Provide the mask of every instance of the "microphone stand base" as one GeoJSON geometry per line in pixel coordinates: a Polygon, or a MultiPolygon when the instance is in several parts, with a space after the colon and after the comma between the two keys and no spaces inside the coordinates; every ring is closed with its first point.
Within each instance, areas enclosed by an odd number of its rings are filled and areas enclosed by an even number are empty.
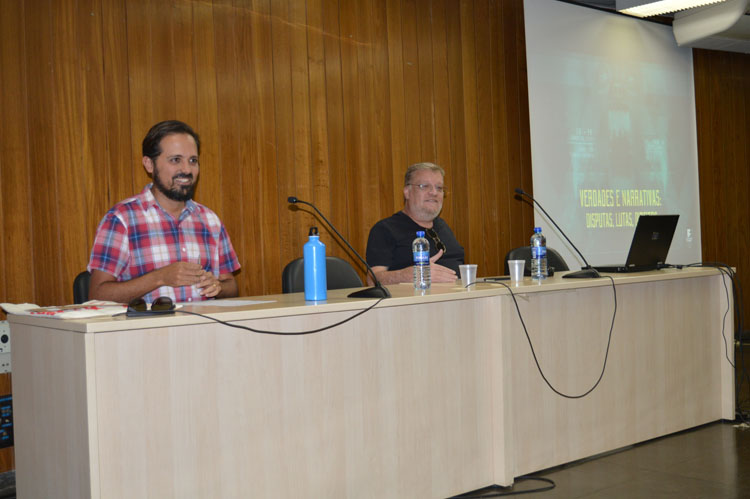
{"type": "Polygon", "coordinates": [[[386,287],[379,286],[363,289],[352,293],[347,296],[350,298],[388,298],[392,296],[386,287]]]}
{"type": "Polygon", "coordinates": [[[592,267],[584,268],[578,271],[568,273],[562,276],[562,278],[599,278],[601,277],[599,273],[596,269],[592,267]]]}

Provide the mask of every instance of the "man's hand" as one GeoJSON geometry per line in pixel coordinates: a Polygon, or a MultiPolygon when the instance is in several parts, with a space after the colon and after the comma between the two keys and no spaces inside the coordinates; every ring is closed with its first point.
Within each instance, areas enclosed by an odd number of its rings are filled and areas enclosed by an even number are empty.
{"type": "MultiPolygon", "coordinates": [[[[413,265],[399,270],[389,271],[387,267],[383,266],[375,266],[371,268],[379,280],[382,284],[395,284],[408,282],[412,282],[413,278],[413,265]]],[[[439,250],[434,256],[430,258],[431,278],[431,282],[454,282],[457,278],[456,272],[447,267],[434,263],[441,258],[443,254],[443,250],[439,250]]],[[[371,278],[368,274],[367,281],[369,285],[374,285],[371,278]]]]}
{"type": "Polygon", "coordinates": [[[106,300],[127,303],[133,299],[138,298],[162,286],[178,287],[183,286],[191,286],[199,283],[204,271],[199,263],[176,262],[127,281],[117,282],[115,276],[93,269],[90,284],[89,299],[106,300]]]}
{"type": "Polygon", "coordinates": [[[217,296],[221,292],[222,288],[221,283],[216,277],[213,273],[204,270],[196,287],[200,290],[200,294],[204,296],[209,298],[217,296]]]}
{"type": "Polygon", "coordinates": [[[430,258],[431,278],[431,282],[441,283],[442,282],[454,282],[457,278],[456,272],[447,267],[434,263],[441,258],[443,254],[443,250],[439,250],[434,256],[430,258]]]}
{"type": "Polygon", "coordinates": [[[130,281],[117,282],[115,276],[96,270],[92,272],[89,294],[89,299],[106,300],[127,303],[131,300],[142,296],[162,286],[178,287],[195,285],[200,289],[203,296],[221,298],[234,297],[238,295],[238,284],[231,273],[221,275],[217,278],[211,273],[203,270],[201,264],[185,262],[176,262],[143,275],[130,281]]]}
{"type": "Polygon", "coordinates": [[[213,275],[203,270],[202,266],[198,263],[186,262],[176,262],[169,265],[162,267],[155,271],[159,274],[159,281],[160,286],[168,286],[172,287],[191,286],[201,283],[205,278],[205,274],[213,275]]]}

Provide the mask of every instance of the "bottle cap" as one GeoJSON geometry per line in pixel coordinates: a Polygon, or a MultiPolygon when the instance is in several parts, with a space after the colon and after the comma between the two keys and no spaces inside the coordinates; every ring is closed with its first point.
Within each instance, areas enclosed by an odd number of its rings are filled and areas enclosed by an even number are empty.
{"type": "Polygon", "coordinates": [[[318,236],[318,228],[313,226],[314,227],[310,227],[309,234],[309,236],[318,236]]]}
{"type": "Polygon", "coordinates": [[[418,231],[416,232],[417,236],[418,237],[424,237],[425,235],[425,231],[418,231]]]}
{"type": "Polygon", "coordinates": [[[540,227],[535,227],[534,230],[535,233],[538,233],[542,232],[542,228],[540,227]]]}

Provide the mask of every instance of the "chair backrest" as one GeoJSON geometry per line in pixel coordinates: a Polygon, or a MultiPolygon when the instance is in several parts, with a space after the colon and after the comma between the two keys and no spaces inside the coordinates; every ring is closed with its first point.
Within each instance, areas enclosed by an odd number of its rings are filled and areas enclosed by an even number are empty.
{"type": "MultiPolygon", "coordinates": [[[[362,287],[363,283],[356,271],[347,261],[337,257],[328,256],[326,259],[326,271],[327,289],[338,289],[362,287]]],[[[282,273],[282,289],[283,293],[291,293],[304,291],[304,258],[298,258],[287,264],[282,273]]]]}
{"type": "MultiPolygon", "coordinates": [[[[505,275],[509,275],[509,271],[508,260],[525,260],[524,275],[529,276],[531,275],[531,246],[524,246],[510,250],[505,257],[505,275]]],[[[547,265],[557,271],[567,271],[569,268],[560,254],[555,250],[553,248],[547,247],[547,265]]]]}
{"type": "Polygon", "coordinates": [[[89,287],[91,275],[88,271],[83,271],[76,276],[73,283],[73,290],[74,304],[80,304],[88,301],[89,291],[89,287]]]}

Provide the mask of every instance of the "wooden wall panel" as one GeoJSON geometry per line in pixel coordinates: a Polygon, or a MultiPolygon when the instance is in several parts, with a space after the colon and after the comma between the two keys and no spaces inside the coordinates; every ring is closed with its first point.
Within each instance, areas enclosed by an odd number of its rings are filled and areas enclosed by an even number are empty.
{"type": "Polygon", "coordinates": [[[4,301],[23,302],[35,297],[35,282],[34,249],[32,237],[32,223],[33,217],[31,209],[28,118],[27,108],[28,92],[26,85],[26,60],[22,55],[27,51],[24,38],[25,26],[25,9],[22,3],[5,1],[0,4],[4,10],[0,14],[0,34],[3,38],[0,47],[0,120],[2,132],[0,138],[0,227],[2,233],[0,240],[0,290],[4,301]]]}
{"type": "MultiPolygon", "coordinates": [[[[96,132],[91,131],[92,149],[98,149],[104,158],[102,163],[94,164],[97,174],[90,179],[86,188],[87,195],[88,227],[94,231],[105,212],[116,202],[134,194],[139,188],[141,181],[135,182],[136,175],[140,180],[144,177],[138,169],[140,154],[140,141],[144,132],[132,134],[132,118],[130,106],[127,23],[127,16],[124,2],[103,2],[99,7],[101,23],[102,60],[91,68],[91,73],[99,73],[103,81],[104,98],[103,103],[104,121],[96,132]]],[[[85,268],[89,255],[90,248],[79,267],[85,268]]],[[[93,231],[89,238],[89,243],[93,242],[93,231]]],[[[215,106],[211,106],[210,110],[215,110],[215,106]]]]}
{"type": "MultiPolygon", "coordinates": [[[[709,262],[722,262],[735,267],[743,290],[750,290],[750,254],[747,250],[750,245],[750,209],[747,194],[750,190],[750,147],[748,139],[750,135],[750,55],[695,49],[693,53],[696,104],[701,212],[701,235],[703,260],[709,262]]],[[[750,293],[744,292],[742,304],[745,312],[745,330],[748,326],[747,312],[750,308],[750,293]]]]}
{"type": "Polygon", "coordinates": [[[217,89],[217,53],[211,4],[204,2],[191,2],[193,10],[192,28],[194,32],[192,40],[194,45],[194,60],[196,91],[196,110],[195,127],[200,126],[201,148],[201,163],[206,174],[201,177],[200,182],[201,200],[207,205],[220,210],[221,204],[220,187],[223,172],[217,167],[221,164],[220,157],[220,151],[222,147],[219,132],[219,115],[217,89]]]}
{"type": "MultiPolygon", "coordinates": [[[[448,83],[448,64],[446,20],[446,4],[434,4],[431,12],[432,24],[431,36],[432,40],[432,49],[433,71],[431,77],[434,87],[434,117],[435,139],[435,155],[433,160],[436,164],[450,166],[451,143],[450,89],[448,83]]],[[[448,202],[444,204],[443,217],[452,218],[452,204],[449,197],[448,202]]],[[[400,168],[398,177],[403,177],[403,168],[400,168]]]]}
{"type": "Polygon", "coordinates": [[[290,209],[286,198],[291,195],[316,203],[362,254],[371,225],[401,208],[403,173],[410,162],[433,161],[446,168],[449,193],[443,213],[482,274],[500,274],[505,251],[525,242],[531,227],[532,211],[513,197],[512,188],[530,185],[522,0],[213,0],[0,0],[1,46],[0,101],[0,160],[1,300],[46,305],[72,302],[71,282],[76,273],[85,267],[97,224],[111,204],[139,192],[149,180],[141,165],[141,141],[148,128],[159,120],[173,118],[189,122],[202,137],[201,176],[196,199],[214,209],[224,221],[244,266],[238,277],[243,296],[279,292],[281,271],[287,262],[301,255],[309,225],[319,225],[330,254],[354,259],[309,208],[290,209]]]}
{"type": "MultiPolygon", "coordinates": [[[[489,105],[478,108],[477,116],[479,147],[478,165],[479,169],[478,189],[481,212],[490,219],[497,219],[498,215],[497,211],[498,205],[496,201],[496,171],[493,167],[493,134],[492,119],[493,107],[489,105]]],[[[490,27],[489,23],[479,23],[475,32],[475,41],[477,57],[477,101],[492,103],[492,80],[490,71],[492,67],[492,58],[490,27]]],[[[483,243],[483,252],[479,255],[482,259],[472,258],[481,268],[486,268],[498,258],[498,250],[499,238],[495,237],[496,227],[480,222],[479,227],[481,239],[483,243]]],[[[480,19],[489,19],[488,2],[479,0],[475,5],[476,17],[480,19]]]]}
{"type": "MultiPolygon", "coordinates": [[[[388,91],[388,107],[383,109],[389,114],[390,137],[391,141],[390,160],[386,159],[391,172],[385,175],[385,179],[391,179],[391,183],[385,182],[377,187],[383,197],[391,202],[385,206],[394,206],[403,199],[402,189],[403,183],[402,179],[404,173],[402,165],[407,164],[406,133],[407,126],[405,109],[406,103],[405,87],[403,83],[405,70],[401,15],[401,0],[387,0],[386,5],[387,45],[388,73],[389,82],[388,91]],[[392,190],[389,194],[388,190],[389,185],[392,190]]],[[[387,212],[387,207],[382,209],[387,212]]]]}
{"type": "Polygon", "coordinates": [[[50,8],[52,27],[51,37],[53,41],[51,55],[52,78],[46,78],[50,81],[54,113],[51,125],[55,139],[53,154],[45,155],[49,161],[43,174],[55,183],[49,186],[57,195],[50,197],[52,216],[45,221],[55,225],[56,245],[50,248],[55,256],[55,277],[60,286],[81,271],[77,263],[88,245],[87,232],[93,235],[93,231],[85,228],[85,210],[79,209],[84,198],[83,138],[86,120],[84,107],[91,95],[91,105],[96,105],[96,91],[81,84],[86,81],[85,59],[86,45],[90,42],[85,38],[87,21],[84,16],[79,16],[81,9],[69,9],[62,3],[51,1],[50,8]]]}
{"type": "Polygon", "coordinates": [[[389,114],[389,93],[390,81],[389,74],[387,17],[385,8],[381,7],[382,2],[370,0],[369,5],[369,15],[372,19],[373,29],[373,47],[371,63],[372,67],[373,98],[369,101],[369,106],[375,128],[377,132],[372,138],[370,157],[370,162],[376,175],[377,188],[372,189],[369,184],[373,181],[364,176],[366,180],[363,189],[372,190],[374,196],[372,206],[377,209],[365,210],[366,216],[360,225],[366,229],[363,240],[365,247],[370,226],[378,220],[374,218],[379,213],[388,212],[393,205],[392,189],[393,181],[393,173],[390,162],[392,142],[389,114]]]}
{"type": "MultiPolygon", "coordinates": [[[[359,102],[366,97],[360,94],[358,67],[358,45],[367,42],[363,38],[363,34],[356,32],[356,2],[350,2],[339,2],[339,27],[341,63],[343,124],[344,122],[343,149],[344,155],[340,163],[334,165],[335,170],[334,175],[344,175],[345,183],[340,193],[346,200],[345,211],[348,215],[345,219],[346,223],[343,228],[343,233],[355,247],[361,247],[355,239],[354,230],[362,216],[360,199],[372,194],[359,191],[358,186],[360,175],[356,168],[351,168],[350,165],[362,163],[362,133],[363,119],[359,111],[359,102]]],[[[328,247],[336,246],[328,243],[328,247]]]]}
{"type": "Polygon", "coordinates": [[[73,162],[75,168],[68,182],[77,186],[80,190],[79,197],[67,199],[65,203],[73,203],[71,209],[77,211],[79,225],[71,227],[71,232],[78,234],[80,240],[76,240],[71,250],[71,254],[76,256],[67,261],[64,279],[70,274],[76,275],[86,263],[90,252],[88,246],[92,240],[102,212],[110,207],[109,197],[100,188],[107,185],[108,173],[109,168],[104,168],[108,163],[107,147],[102,147],[108,140],[99,132],[106,131],[107,121],[107,114],[104,71],[92,69],[99,67],[104,59],[103,22],[102,12],[98,0],[86,0],[80,2],[76,15],[78,30],[77,42],[79,58],[81,93],[88,97],[80,100],[81,111],[80,122],[80,144],[77,148],[74,143],[72,154],[79,158],[79,162],[73,162]],[[78,230],[82,226],[84,230],[78,230]]]}
{"type": "MultiPolygon", "coordinates": [[[[258,191],[262,193],[265,189],[261,174],[265,161],[259,161],[259,153],[266,149],[258,147],[265,140],[273,142],[275,124],[272,112],[266,119],[253,96],[263,95],[261,106],[273,110],[273,99],[269,98],[271,85],[270,70],[262,71],[265,65],[272,60],[269,52],[270,34],[267,28],[268,2],[264,2],[256,8],[251,2],[237,3],[234,9],[228,1],[224,14],[231,17],[236,45],[229,53],[233,58],[222,59],[222,70],[231,76],[231,85],[222,90],[218,120],[225,132],[233,137],[232,147],[222,151],[222,162],[215,164],[225,186],[231,189],[234,184],[240,189],[233,199],[221,195],[222,187],[216,193],[218,205],[222,214],[231,209],[235,212],[231,219],[232,231],[240,231],[233,241],[237,252],[246,255],[243,265],[248,273],[258,277],[258,283],[265,287],[265,276],[262,270],[267,239],[261,224],[265,217],[273,227],[277,226],[277,211],[275,200],[267,202],[267,213],[261,212],[262,198],[252,194],[258,191]],[[233,163],[228,171],[221,166],[228,161],[233,163]],[[269,82],[264,86],[259,84],[260,77],[269,82]],[[261,140],[259,133],[266,133],[268,138],[261,140]]],[[[227,42],[221,33],[216,32],[217,47],[227,42]]],[[[275,174],[270,180],[275,184],[275,174]]]]}
{"type": "MultiPolygon", "coordinates": [[[[30,182],[31,223],[28,228],[31,233],[34,256],[32,265],[35,284],[35,299],[40,303],[54,304],[62,287],[61,267],[62,255],[58,250],[60,245],[59,218],[66,215],[58,212],[57,203],[59,193],[57,180],[59,173],[56,162],[59,153],[58,149],[57,118],[55,96],[62,94],[55,91],[54,63],[53,59],[54,27],[51,2],[41,0],[25,2],[24,34],[27,48],[22,55],[25,59],[27,99],[25,104],[28,115],[28,129],[34,133],[28,133],[29,147],[28,156],[25,161],[16,167],[25,166],[30,182]]],[[[10,247],[9,256],[13,254],[10,247]]]]}
{"type": "Polygon", "coordinates": [[[461,54],[462,101],[464,120],[463,132],[466,144],[464,167],[452,176],[456,179],[460,177],[464,180],[463,190],[456,192],[456,200],[465,200],[466,204],[456,205],[462,207],[463,215],[457,219],[464,220],[463,228],[458,230],[457,234],[464,243],[467,253],[466,257],[468,261],[479,261],[477,249],[483,248],[481,226],[484,222],[483,218],[472,215],[482,213],[481,182],[479,158],[480,158],[479,125],[478,117],[480,108],[477,90],[478,83],[477,66],[477,59],[480,55],[477,50],[477,29],[482,20],[475,19],[473,2],[461,1],[459,10],[461,54]]]}
{"type": "MultiPolygon", "coordinates": [[[[242,21],[247,19],[245,4],[235,8],[229,0],[215,2],[213,14],[205,11],[205,15],[213,15],[216,56],[216,84],[217,98],[215,103],[218,113],[218,131],[217,135],[219,139],[218,164],[212,165],[201,162],[202,177],[215,176],[214,195],[217,204],[212,207],[222,218],[228,231],[233,235],[233,243],[238,254],[244,251],[244,240],[242,232],[242,216],[247,207],[242,190],[243,182],[243,175],[241,148],[242,141],[248,138],[242,134],[247,131],[247,124],[242,122],[243,112],[247,113],[242,90],[242,71],[248,69],[242,67],[239,60],[246,47],[241,43],[242,21]]],[[[203,196],[204,186],[200,185],[198,189],[198,197],[203,196]]],[[[196,128],[200,134],[200,124],[196,128]]]]}
{"type": "MultiPolygon", "coordinates": [[[[451,153],[450,162],[445,166],[447,175],[446,184],[448,194],[445,198],[444,207],[446,213],[452,213],[452,219],[446,216],[446,220],[468,220],[468,204],[462,201],[468,199],[467,177],[465,169],[467,144],[464,125],[465,119],[463,100],[463,93],[461,28],[459,2],[446,2],[446,35],[448,70],[447,76],[449,92],[449,111],[451,122],[451,153]]],[[[470,251],[467,242],[468,231],[464,230],[465,226],[452,225],[454,232],[466,251],[470,251]]],[[[474,259],[467,253],[466,260],[470,264],[474,259]]]]}

